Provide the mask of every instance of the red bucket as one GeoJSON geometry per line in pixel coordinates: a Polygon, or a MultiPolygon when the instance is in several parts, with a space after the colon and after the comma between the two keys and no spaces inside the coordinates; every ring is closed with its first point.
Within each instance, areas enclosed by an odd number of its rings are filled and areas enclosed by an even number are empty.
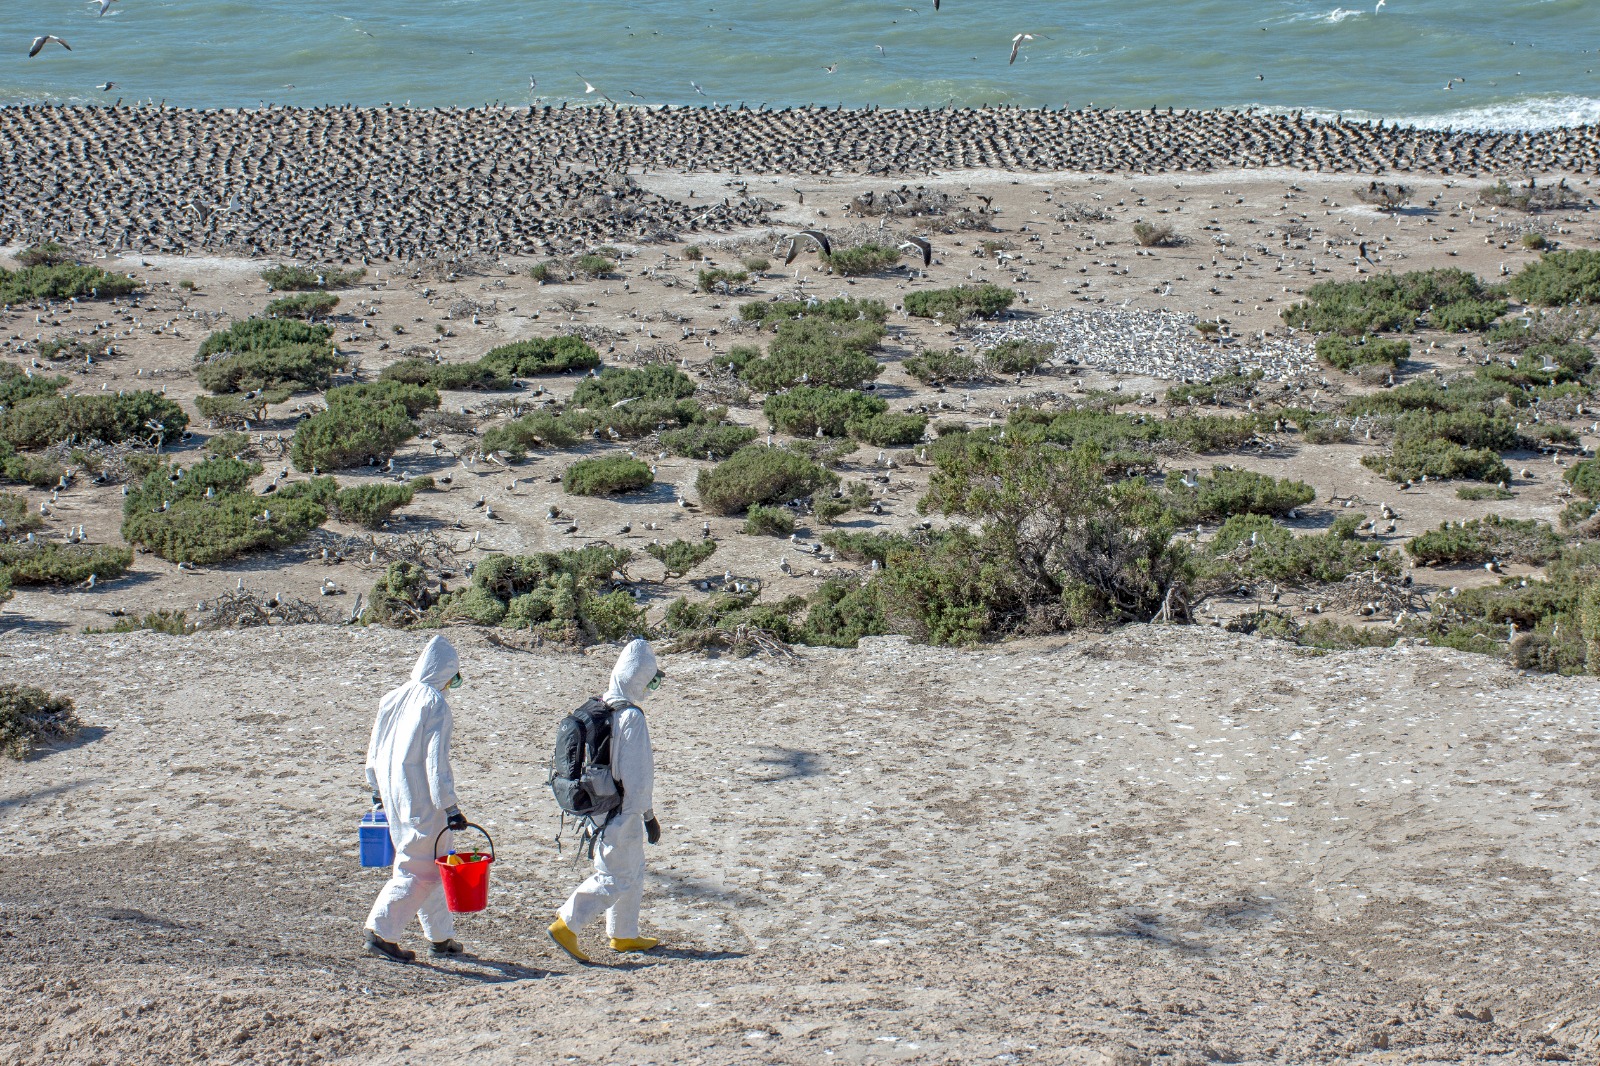
{"type": "Polygon", "coordinates": [[[492,840],[483,828],[470,822],[467,828],[475,829],[484,836],[490,849],[487,855],[475,851],[464,855],[458,854],[453,857],[462,860],[453,865],[449,863],[450,855],[440,859],[437,849],[445,831],[441,831],[435,842],[435,862],[441,876],[447,908],[451,913],[466,913],[482,911],[486,908],[491,864],[495,861],[492,840]]]}

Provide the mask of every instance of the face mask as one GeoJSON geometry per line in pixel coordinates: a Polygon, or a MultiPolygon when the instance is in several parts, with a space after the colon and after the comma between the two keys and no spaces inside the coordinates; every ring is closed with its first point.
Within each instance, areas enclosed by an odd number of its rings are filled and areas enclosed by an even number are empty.
{"type": "Polygon", "coordinates": [[[647,686],[648,691],[655,691],[659,689],[665,675],[658,670],[647,686]]]}
{"type": "Polygon", "coordinates": [[[462,676],[458,673],[456,673],[447,686],[448,689],[456,689],[462,686],[463,682],[462,676]]]}

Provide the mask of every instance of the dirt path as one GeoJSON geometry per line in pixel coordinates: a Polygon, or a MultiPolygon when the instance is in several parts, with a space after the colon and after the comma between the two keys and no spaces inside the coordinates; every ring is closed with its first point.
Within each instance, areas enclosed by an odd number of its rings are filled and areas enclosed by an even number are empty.
{"type": "Polygon", "coordinates": [[[603,680],[611,656],[512,652],[457,629],[470,684],[456,693],[455,767],[464,808],[497,835],[492,909],[459,923],[474,959],[404,969],[359,954],[360,923],[383,874],[356,865],[353,828],[365,804],[360,765],[376,697],[404,674],[424,635],[305,626],[185,637],[9,634],[0,649],[0,673],[73,695],[90,727],[85,743],[0,769],[0,821],[12,856],[0,874],[1,985],[13,1006],[0,1025],[0,1062],[369,1062],[502,1061],[753,1062],[1524,1061],[1592,1058],[1600,1047],[1600,1004],[1589,976],[1600,894],[1594,872],[1600,726],[1594,681],[1521,675],[1484,659],[1421,646],[1323,656],[1209,629],[1131,629],[1112,637],[955,652],[874,639],[855,652],[805,650],[795,662],[669,657],[670,682],[651,706],[665,842],[652,852],[645,925],[669,945],[659,956],[586,970],[553,953],[541,929],[581,873],[555,854],[543,766],[555,718],[603,680]]]}

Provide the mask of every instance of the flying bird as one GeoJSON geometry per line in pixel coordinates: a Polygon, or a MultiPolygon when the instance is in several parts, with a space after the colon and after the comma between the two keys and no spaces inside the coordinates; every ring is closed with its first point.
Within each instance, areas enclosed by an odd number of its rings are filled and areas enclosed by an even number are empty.
{"type": "Polygon", "coordinates": [[[113,3],[118,2],[118,0],[88,0],[92,4],[98,4],[99,8],[98,17],[103,17],[109,7],[113,3]]]}
{"type": "Polygon", "coordinates": [[[898,246],[899,250],[914,248],[921,252],[925,267],[931,265],[932,248],[930,242],[923,238],[912,236],[906,236],[898,246]]]}
{"type": "Polygon", "coordinates": [[[48,43],[54,41],[67,50],[71,51],[70,45],[64,40],[53,35],[45,35],[34,38],[28,56],[31,58],[39,54],[48,43]]]}
{"type": "Polygon", "coordinates": [[[117,87],[116,83],[109,81],[95,87],[99,90],[105,92],[117,87]]]}
{"type": "Polygon", "coordinates": [[[1019,33],[1013,37],[1008,65],[1014,64],[1018,56],[1020,48],[1023,42],[1035,39],[1035,34],[1019,33]]]}
{"type": "Polygon", "coordinates": [[[702,87],[692,80],[690,82],[692,88],[700,95],[705,96],[706,94],[702,87]]]}
{"type": "Polygon", "coordinates": [[[1386,6],[1387,0],[1377,0],[1374,12],[1376,14],[1380,12],[1386,6]]]}
{"type": "Polygon", "coordinates": [[[831,75],[836,72],[837,62],[823,68],[825,72],[831,75]]]}
{"type": "Polygon", "coordinates": [[[789,243],[789,251],[784,265],[791,264],[798,254],[799,244],[799,238],[808,238],[813,242],[823,255],[831,255],[831,245],[827,236],[819,231],[815,230],[805,230],[786,236],[789,243]]]}

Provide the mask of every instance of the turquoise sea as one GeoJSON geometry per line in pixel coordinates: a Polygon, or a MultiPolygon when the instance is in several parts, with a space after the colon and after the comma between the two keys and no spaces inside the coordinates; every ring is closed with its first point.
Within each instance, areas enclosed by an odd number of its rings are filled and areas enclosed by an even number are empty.
{"type": "Polygon", "coordinates": [[[937,12],[931,0],[417,0],[385,4],[337,0],[115,0],[106,7],[78,0],[0,0],[0,103],[158,100],[191,107],[407,103],[422,106],[616,101],[620,104],[922,106],[981,105],[1302,109],[1470,128],[1519,129],[1600,122],[1600,0],[1389,0],[1352,6],[1328,0],[943,0],[937,12]],[[66,39],[70,52],[53,43],[30,60],[29,43],[43,33],[66,39]],[[1012,38],[1032,33],[1011,64],[1012,38]]]}

